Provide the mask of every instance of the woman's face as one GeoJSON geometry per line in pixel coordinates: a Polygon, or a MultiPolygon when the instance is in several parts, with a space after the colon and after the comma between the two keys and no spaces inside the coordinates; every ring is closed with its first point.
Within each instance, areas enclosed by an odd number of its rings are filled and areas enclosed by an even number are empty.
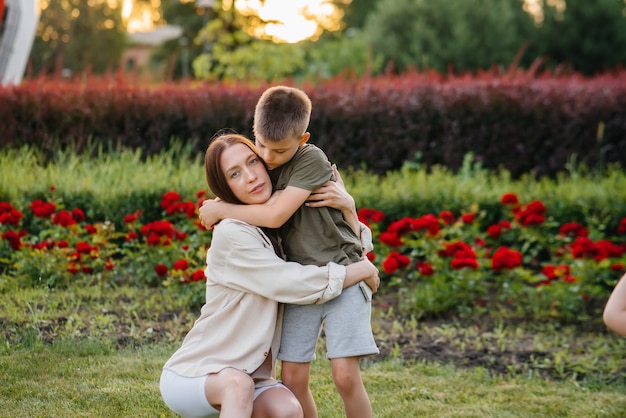
{"type": "Polygon", "coordinates": [[[268,172],[259,157],[249,148],[245,144],[237,143],[224,150],[220,158],[220,164],[228,184],[232,192],[239,200],[245,204],[265,204],[272,194],[272,187],[268,172]]]}

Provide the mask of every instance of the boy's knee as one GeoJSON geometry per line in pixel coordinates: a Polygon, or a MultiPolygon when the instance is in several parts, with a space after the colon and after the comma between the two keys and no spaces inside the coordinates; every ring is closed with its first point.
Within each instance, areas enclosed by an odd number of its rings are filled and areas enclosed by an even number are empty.
{"type": "Polygon", "coordinates": [[[308,384],[309,373],[309,369],[307,366],[298,364],[291,364],[287,366],[283,366],[281,373],[281,380],[287,385],[291,384],[295,384],[299,383],[308,384]]]}

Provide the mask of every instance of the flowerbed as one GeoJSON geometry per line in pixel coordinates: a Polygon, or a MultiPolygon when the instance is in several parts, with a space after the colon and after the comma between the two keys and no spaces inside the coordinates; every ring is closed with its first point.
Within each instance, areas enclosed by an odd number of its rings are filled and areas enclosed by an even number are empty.
{"type": "MultiPolygon", "coordinates": [[[[554,219],[541,201],[523,202],[512,192],[500,197],[507,216],[493,224],[493,217],[478,207],[471,207],[464,213],[456,214],[447,210],[399,219],[385,219],[385,214],[374,208],[360,208],[359,217],[373,229],[375,251],[367,256],[380,267],[383,284],[379,295],[382,305],[390,296],[400,313],[417,317],[489,313],[511,318],[597,324],[604,301],[626,265],[626,218],[618,220],[592,218],[583,223],[554,219]]],[[[9,202],[0,202],[0,256],[1,290],[6,292],[15,287],[38,286],[62,288],[72,283],[148,286],[165,286],[188,296],[199,306],[205,297],[203,292],[205,253],[210,244],[210,231],[205,230],[197,221],[197,207],[205,197],[204,192],[198,192],[193,200],[184,200],[176,190],[165,193],[161,199],[162,219],[143,219],[141,208],[125,216],[122,229],[107,220],[89,221],[87,208],[66,208],[52,187],[45,199],[33,200],[28,208],[17,209],[9,202]]]]}

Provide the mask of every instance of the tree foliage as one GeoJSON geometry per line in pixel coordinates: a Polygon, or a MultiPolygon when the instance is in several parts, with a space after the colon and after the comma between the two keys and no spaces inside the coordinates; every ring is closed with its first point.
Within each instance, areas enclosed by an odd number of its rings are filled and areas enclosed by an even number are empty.
{"type": "Polygon", "coordinates": [[[432,69],[445,72],[451,67],[460,71],[465,71],[488,67],[495,63],[507,65],[513,60],[517,52],[529,41],[532,34],[533,24],[532,17],[522,10],[522,0],[440,0],[436,2],[425,0],[382,0],[378,4],[374,12],[369,15],[365,24],[364,31],[375,53],[382,54],[387,62],[392,62],[398,71],[403,71],[409,68],[432,69]]]}
{"type": "Polygon", "coordinates": [[[60,69],[68,69],[75,73],[89,70],[95,73],[102,73],[118,67],[126,44],[126,34],[122,23],[121,10],[112,8],[108,5],[106,1],[88,2],[81,0],[66,0],[64,1],[49,1],[47,8],[43,9],[30,56],[31,67],[37,74],[41,71],[50,72],[60,69]]]}
{"type": "Polygon", "coordinates": [[[559,9],[554,3],[541,0],[540,4],[543,16],[543,20],[538,28],[538,39],[529,51],[530,55],[546,57],[549,66],[564,65],[589,75],[607,69],[626,64],[626,2],[622,0],[598,0],[591,2],[576,0],[570,0],[566,2],[564,10],[559,9]]]}

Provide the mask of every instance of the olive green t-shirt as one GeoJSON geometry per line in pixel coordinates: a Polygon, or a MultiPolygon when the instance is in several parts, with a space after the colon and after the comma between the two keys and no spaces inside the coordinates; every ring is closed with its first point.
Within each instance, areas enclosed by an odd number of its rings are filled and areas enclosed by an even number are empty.
{"type": "MultiPolygon", "coordinates": [[[[283,247],[287,260],[303,264],[324,265],[331,261],[342,265],[346,265],[360,260],[362,256],[360,239],[344,219],[341,211],[329,207],[315,208],[308,207],[303,204],[279,230],[283,247]]],[[[331,165],[323,151],[311,144],[304,144],[298,150],[292,159],[282,166],[270,171],[270,175],[275,190],[282,190],[289,186],[311,191],[319,187],[329,180],[334,180],[331,165]]]]}

